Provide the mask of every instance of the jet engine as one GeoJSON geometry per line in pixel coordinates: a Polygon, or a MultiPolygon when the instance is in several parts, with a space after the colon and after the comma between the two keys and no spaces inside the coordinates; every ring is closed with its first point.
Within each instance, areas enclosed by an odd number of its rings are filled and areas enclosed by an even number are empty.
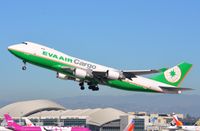
{"type": "Polygon", "coordinates": [[[124,77],[122,73],[122,72],[113,71],[109,70],[107,70],[106,75],[107,78],[110,79],[114,80],[123,79],[124,77]]]}
{"type": "Polygon", "coordinates": [[[67,80],[70,78],[66,75],[61,73],[57,73],[57,76],[56,77],[60,79],[67,80]]]}
{"type": "Polygon", "coordinates": [[[76,77],[81,78],[85,78],[87,75],[88,74],[87,71],[82,69],[76,68],[73,73],[76,77]]]}

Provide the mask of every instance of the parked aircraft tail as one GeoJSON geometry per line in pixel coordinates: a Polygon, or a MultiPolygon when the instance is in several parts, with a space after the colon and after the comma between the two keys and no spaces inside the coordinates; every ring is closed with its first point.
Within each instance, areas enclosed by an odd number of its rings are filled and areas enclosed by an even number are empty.
{"type": "Polygon", "coordinates": [[[133,118],[129,124],[128,124],[124,130],[125,131],[134,131],[135,127],[135,122],[133,118]]]}
{"type": "Polygon", "coordinates": [[[183,124],[178,118],[176,115],[173,115],[173,120],[177,127],[179,127],[183,126],[183,124]]]}
{"type": "Polygon", "coordinates": [[[12,129],[16,129],[18,127],[22,127],[20,125],[15,122],[14,121],[11,117],[10,115],[6,114],[5,113],[4,117],[7,123],[8,127],[12,129]]]}

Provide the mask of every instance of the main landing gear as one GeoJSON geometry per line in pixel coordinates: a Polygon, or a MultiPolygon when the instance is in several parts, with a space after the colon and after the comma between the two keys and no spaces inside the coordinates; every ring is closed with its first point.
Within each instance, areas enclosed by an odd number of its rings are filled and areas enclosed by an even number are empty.
{"type": "Polygon", "coordinates": [[[26,61],[23,60],[24,66],[22,66],[22,70],[26,70],[27,69],[26,65],[26,61]]]}
{"type": "MultiPolygon", "coordinates": [[[[88,85],[88,89],[91,89],[93,91],[98,91],[99,89],[98,85],[94,84],[89,82],[88,85]]],[[[85,89],[84,84],[84,82],[80,82],[79,85],[81,90],[84,90],[85,89]]]]}
{"type": "Polygon", "coordinates": [[[98,91],[99,89],[98,85],[97,85],[93,83],[89,82],[88,85],[88,89],[91,89],[93,91],[98,91]]]}
{"type": "Polygon", "coordinates": [[[98,91],[99,89],[100,88],[96,85],[94,86],[88,86],[90,87],[87,87],[93,91],[98,91]]]}
{"type": "Polygon", "coordinates": [[[84,90],[85,89],[84,84],[84,82],[80,82],[79,85],[81,90],[84,90]]]}

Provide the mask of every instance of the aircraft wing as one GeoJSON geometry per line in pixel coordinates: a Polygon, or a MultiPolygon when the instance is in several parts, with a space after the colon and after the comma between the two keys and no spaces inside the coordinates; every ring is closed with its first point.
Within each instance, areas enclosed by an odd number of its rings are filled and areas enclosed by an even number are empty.
{"type": "MultiPolygon", "coordinates": [[[[120,74],[124,76],[126,78],[130,79],[134,77],[136,76],[134,75],[143,75],[157,73],[162,71],[160,70],[124,70],[123,72],[122,70],[120,74]]],[[[89,75],[90,74],[92,74],[93,77],[98,79],[105,80],[106,78],[106,74],[109,72],[105,71],[93,71],[89,70],[91,71],[88,70],[89,75]]],[[[64,66],[60,68],[63,68],[61,69],[68,73],[73,73],[73,71],[77,68],[72,67],[64,66]]]]}
{"type": "MultiPolygon", "coordinates": [[[[130,79],[136,76],[137,75],[142,75],[156,73],[160,72],[160,70],[123,70],[125,71],[121,71],[117,72],[121,75],[121,78],[126,78],[130,79]]],[[[108,71],[93,71],[92,73],[95,77],[103,79],[107,79],[106,78],[108,71]]]]}
{"type": "Polygon", "coordinates": [[[157,73],[161,71],[159,70],[124,70],[123,73],[126,74],[140,75],[143,75],[157,73]]]}

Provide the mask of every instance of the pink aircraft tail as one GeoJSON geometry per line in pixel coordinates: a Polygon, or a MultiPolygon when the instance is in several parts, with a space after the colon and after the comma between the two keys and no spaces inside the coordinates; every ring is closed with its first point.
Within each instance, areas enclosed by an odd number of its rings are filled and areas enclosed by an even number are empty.
{"type": "Polygon", "coordinates": [[[19,125],[15,122],[13,122],[15,121],[11,118],[12,117],[7,114],[5,114],[4,117],[6,121],[9,128],[15,129],[19,127],[21,126],[19,125]]]}

